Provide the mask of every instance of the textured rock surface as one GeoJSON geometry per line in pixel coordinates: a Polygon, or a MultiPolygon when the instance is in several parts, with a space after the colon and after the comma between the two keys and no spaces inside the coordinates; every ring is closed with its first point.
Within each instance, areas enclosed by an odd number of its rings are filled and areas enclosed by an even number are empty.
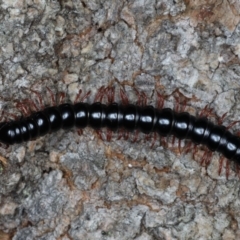
{"type": "MultiPolygon", "coordinates": [[[[227,123],[240,118],[240,100],[239,96],[240,82],[240,1],[204,1],[132,0],[128,1],[66,0],[1,0],[0,5],[0,107],[7,112],[20,115],[15,102],[25,98],[36,98],[35,94],[29,91],[30,87],[41,92],[45,102],[49,96],[46,92],[46,86],[55,91],[64,91],[73,101],[79,89],[91,89],[94,94],[99,86],[107,85],[111,82],[116,85],[123,84],[132,101],[136,101],[131,85],[145,91],[153,103],[153,90],[158,89],[171,94],[176,88],[192,99],[188,104],[188,111],[193,112],[209,104],[219,116],[228,111],[227,123]]],[[[194,160],[191,154],[180,155],[175,145],[166,149],[158,144],[151,150],[149,141],[132,142],[114,139],[110,142],[100,140],[97,134],[91,129],[86,129],[80,137],[75,130],[58,132],[25,144],[16,145],[6,150],[1,149],[1,155],[7,159],[7,165],[1,167],[0,180],[0,239],[107,239],[131,239],[144,240],[167,239],[240,239],[240,203],[239,192],[240,182],[231,169],[230,179],[226,181],[225,172],[218,176],[219,155],[215,154],[207,170],[194,160]]],[[[200,161],[203,153],[199,150],[196,157],[200,161]]],[[[170,98],[166,104],[172,106],[174,100],[170,98]]],[[[240,127],[236,124],[235,131],[240,127]]]]}

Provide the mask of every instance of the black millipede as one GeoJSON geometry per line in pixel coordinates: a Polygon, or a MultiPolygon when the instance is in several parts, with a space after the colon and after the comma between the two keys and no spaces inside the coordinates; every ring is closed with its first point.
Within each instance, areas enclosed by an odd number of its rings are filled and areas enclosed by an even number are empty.
{"type": "Polygon", "coordinates": [[[197,145],[200,144],[205,146],[212,152],[219,152],[226,158],[236,163],[238,167],[240,164],[240,138],[229,131],[226,127],[212,123],[207,117],[198,117],[191,115],[187,112],[177,112],[169,108],[156,108],[152,106],[142,106],[131,104],[119,104],[115,102],[104,104],[100,102],[95,102],[91,104],[83,102],[73,103],[75,104],[65,103],[55,106],[47,107],[40,111],[34,112],[27,117],[23,117],[17,120],[11,121],[7,121],[0,123],[0,142],[8,145],[17,144],[35,139],[48,133],[52,133],[62,129],[69,129],[73,127],[82,129],[88,126],[96,130],[103,128],[107,128],[111,131],[116,131],[119,129],[124,129],[129,132],[136,130],[145,134],[156,133],[163,137],[171,135],[181,140],[186,138],[197,145]]]}

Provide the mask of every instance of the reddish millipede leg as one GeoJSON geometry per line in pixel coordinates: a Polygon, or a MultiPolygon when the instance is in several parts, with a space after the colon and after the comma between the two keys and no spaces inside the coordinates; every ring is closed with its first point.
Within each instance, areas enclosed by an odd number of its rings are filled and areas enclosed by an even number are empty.
{"type": "Polygon", "coordinates": [[[59,104],[62,104],[64,101],[65,97],[65,93],[63,92],[59,92],[58,95],[58,100],[59,104]]]}
{"type": "Polygon", "coordinates": [[[123,133],[124,140],[128,140],[129,136],[129,132],[125,131],[124,130],[124,135],[123,133]]]}
{"type": "Polygon", "coordinates": [[[115,88],[113,87],[109,87],[111,86],[107,87],[107,93],[108,103],[110,103],[110,104],[114,102],[115,98],[115,88]]]}
{"type": "Polygon", "coordinates": [[[142,91],[141,94],[141,100],[142,98],[141,103],[142,106],[146,106],[147,104],[147,97],[145,93],[145,92],[142,91]]]}
{"type": "Polygon", "coordinates": [[[167,144],[166,137],[162,137],[161,136],[160,141],[161,146],[166,147],[167,147],[167,144]]]}
{"type": "Polygon", "coordinates": [[[218,119],[218,124],[221,125],[222,125],[223,122],[225,117],[227,116],[227,112],[225,113],[221,116],[222,117],[218,119]]]}
{"type": "Polygon", "coordinates": [[[178,139],[178,148],[180,155],[182,150],[181,145],[181,139],[178,139]]]}
{"type": "Polygon", "coordinates": [[[1,113],[0,118],[0,122],[2,122],[5,118],[4,114],[4,110],[2,110],[1,113]]]}
{"type": "Polygon", "coordinates": [[[219,175],[220,175],[222,171],[223,161],[224,163],[224,158],[225,157],[221,156],[219,162],[218,176],[219,175]]]}
{"type": "Polygon", "coordinates": [[[75,101],[74,99],[74,104],[76,104],[78,102],[82,102],[87,98],[88,98],[91,93],[91,91],[89,91],[84,95],[81,97],[82,92],[81,88],[76,96],[75,101]]]}
{"type": "Polygon", "coordinates": [[[104,141],[102,134],[102,131],[100,130],[95,130],[97,134],[102,141],[104,141]]]}
{"type": "Polygon", "coordinates": [[[28,109],[25,107],[27,106],[22,103],[18,102],[16,105],[17,108],[22,112],[24,116],[27,116],[29,113],[29,109],[28,109]]]}
{"type": "Polygon", "coordinates": [[[125,91],[121,88],[120,89],[120,95],[122,103],[125,105],[129,104],[129,100],[127,96],[125,91]]]}
{"type": "Polygon", "coordinates": [[[34,93],[35,93],[38,99],[40,106],[41,109],[44,109],[44,106],[42,98],[39,92],[32,89],[29,90],[34,93]]]}
{"type": "Polygon", "coordinates": [[[97,101],[102,102],[103,97],[106,90],[105,86],[103,86],[99,88],[95,96],[94,101],[97,102],[97,101]]]}
{"type": "MultiPolygon", "coordinates": [[[[144,138],[144,141],[149,141],[151,138],[151,133],[147,134],[146,134],[144,138]]],[[[138,132],[138,134],[139,134],[139,133],[138,132]]]]}
{"type": "Polygon", "coordinates": [[[154,146],[156,141],[157,135],[156,131],[155,133],[154,131],[153,136],[152,143],[150,147],[152,149],[154,146]]]}
{"type": "Polygon", "coordinates": [[[46,87],[49,93],[50,93],[51,99],[51,105],[53,106],[57,104],[56,102],[56,98],[53,93],[52,90],[47,87],[46,87]]]}
{"type": "Polygon", "coordinates": [[[76,104],[79,100],[82,93],[82,89],[80,89],[77,94],[74,101],[74,104],[76,104]]]}
{"type": "Polygon", "coordinates": [[[123,136],[123,129],[119,129],[121,130],[118,130],[118,135],[117,140],[120,140],[123,136]]]}
{"type": "Polygon", "coordinates": [[[90,96],[91,92],[90,90],[79,99],[80,101],[81,102],[82,102],[90,96]]]}
{"type": "Polygon", "coordinates": [[[146,94],[142,91],[140,92],[138,89],[134,88],[134,92],[135,91],[138,98],[137,103],[137,105],[142,106],[146,106],[147,104],[147,98],[146,94]]]}
{"type": "Polygon", "coordinates": [[[202,159],[200,163],[201,166],[205,166],[205,169],[207,169],[211,161],[212,154],[213,153],[208,151],[208,150],[206,150],[203,155],[202,159]]]}
{"type": "Polygon", "coordinates": [[[134,139],[133,137],[132,143],[136,143],[139,135],[139,130],[136,130],[134,134],[134,139]]]}
{"type": "Polygon", "coordinates": [[[162,109],[164,105],[164,100],[165,100],[163,96],[157,91],[157,97],[156,106],[158,109],[162,109]]]}
{"type": "Polygon", "coordinates": [[[111,132],[108,128],[107,131],[107,138],[106,136],[107,141],[111,141],[112,137],[112,130],[111,132]]]}
{"type": "Polygon", "coordinates": [[[9,120],[7,119],[6,118],[6,114],[4,114],[5,112],[3,109],[1,112],[1,122],[6,119],[6,120],[9,120]]]}
{"type": "Polygon", "coordinates": [[[26,105],[27,103],[30,107],[30,110],[33,111],[39,111],[40,110],[34,101],[29,99],[25,99],[23,102],[24,104],[24,101],[26,105]],[[31,108],[32,106],[32,110],[31,108]]]}
{"type": "Polygon", "coordinates": [[[235,124],[240,123],[240,121],[234,121],[225,128],[228,129],[232,128],[235,124]]]}
{"type": "Polygon", "coordinates": [[[239,165],[235,163],[235,167],[237,176],[240,178],[240,166],[239,165]]]}
{"type": "Polygon", "coordinates": [[[77,129],[77,132],[80,137],[83,133],[83,129],[77,129]]]}
{"type": "Polygon", "coordinates": [[[30,112],[33,111],[39,111],[39,109],[33,100],[29,99],[25,99],[23,100],[21,101],[23,102],[18,102],[17,101],[16,106],[22,113],[23,111],[23,115],[26,116],[32,113],[30,112]]]}
{"type": "Polygon", "coordinates": [[[216,116],[213,112],[214,109],[209,107],[208,103],[200,112],[199,115],[199,117],[205,116],[207,117],[214,116],[212,117],[216,118],[216,116]]]}
{"type": "MultiPolygon", "coordinates": [[[[17,120],[19,117],[16,115],[12,113],[7,113],[7,117],[11,119],[17,120]]],[[[4,111],[1,112],[4,113],[4,111]]]]}
{"type": "Polygon", "coordinates": [[[181,111],[183,112],[185,109],[188,101],[192,100],[191,99],[187,97],[182,93],[181,93],[179,89],[178,88],[172,92],[173,93],[168,96],[174,95],[172,96],[175,98],[176,104],[176,112],[180,112],[181,111]]]}
{"type": "Polygon", "coordinates": [[[230,162],[228,161],[226,161],[226,177],[228,181],[230,170],[230,162]]]}
{"type": "Polygon", "coordinates": [[[203,155],[201,160],[200,165],[203,166],[207,159],[207,156],[208,154],[206,150],[203,155]]]}
{"type": "Polygon", "coordinates": [[[190,152],[192,145],[191,141],[190,143],[189,141],[186,146],[185,146],[183,151],[186,155],[187,154],[190,152]]]}
{"type": "Polygon", "coordinates": [[[194,145],[193,153],[192,156],[194,160],[196,160],[195,157],[195,155],[197,151],[197,145],[194,145]]]}

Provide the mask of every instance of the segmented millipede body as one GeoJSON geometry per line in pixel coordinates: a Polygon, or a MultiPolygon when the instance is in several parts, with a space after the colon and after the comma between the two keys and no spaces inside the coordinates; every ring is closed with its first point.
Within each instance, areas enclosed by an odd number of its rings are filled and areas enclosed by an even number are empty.
{"type": "Polygon", "coordinates": [[[188,139],[197,144],[205,145],[209,150],[218,152],[228,159],[233,161],[240,165],[240,138],[229,131],[226,127],[214,124],[204,117],[195,117],[186,112],[177,112],[169,108],[158,109],[151,106],[139,106],[131,104],[124,105],[115,103],[111,103],[107,105],[97,102],[91,104],[81,102],[74,104],[65,103],[58,106],[48,107],[41,111],[36,112],[25,118],[15,121],[1,123],[0,128],[0,141],[9,145],[35,139],[48,133],[54,132],[60,129],[68,129],[74,127],[82,129],[89,126],[96,130],[105,127],[112,131],[115,131],[121,128],[130,131],[138,130],[145,134],[155,132],[162,136],[167,136],[172,135],[179,139],[188,139]]]}

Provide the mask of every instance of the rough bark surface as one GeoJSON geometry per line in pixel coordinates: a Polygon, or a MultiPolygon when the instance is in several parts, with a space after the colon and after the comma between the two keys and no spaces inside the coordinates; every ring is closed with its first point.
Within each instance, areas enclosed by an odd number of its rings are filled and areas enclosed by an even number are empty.
{"type": "MultiPolygon", "coordinates": [[[[103,0],[0,0],[0,104],[5,114],[21,115],[16,105],[24,99],[37,99],[31,88],[40,92],[45,103],[50,98],[45,87],[49,87],[53,92],[62,91],[73,101],[79,89],[91,90],[93,95],[101,85],[123,85],[131,99],[136,102],[133,86],[146,92],[150,103],[155,101],[153,94],[155,89],[168,94],[178,89],[192,100],[187,103],[187,110],[194,114],[208,104],[219,117],[228,112],[224,122],[227,125],[240,117],[240,5],[239,1],[215,0],[208,1],[178,0],[133,0],[125,1],[103,0]]],[[[15,145],[6,150],[1,149],[1,156],[7,159],[7,165],[1,164],[0,181],[0,239],[48,239],[91,239],[114,240],[197,239],[240,239],[240,209],[240,180],[234,173],[234,165],[230,169],[230,176],[227,181],[224,171],[218,176],[219,154],[214,154],[208,169],[199,165],[204,149],[198,149],[194,160],[192,154],[180,154],[176,145],[166,148],[156,142],[154,149],[150,147],[151,143],[142,140],[135,143],[114,138],[109,142],[101,140],[93,130],[87,128],[80,137],[75,129],[67,131],[60,131],[25,144],[15,145]]],[[[170,106],[174,106],[174,99],[170,97],[166,104],[170,106]]],[[[237,132],[240,125],[236,125],[232,130],[237,132]]]]}

